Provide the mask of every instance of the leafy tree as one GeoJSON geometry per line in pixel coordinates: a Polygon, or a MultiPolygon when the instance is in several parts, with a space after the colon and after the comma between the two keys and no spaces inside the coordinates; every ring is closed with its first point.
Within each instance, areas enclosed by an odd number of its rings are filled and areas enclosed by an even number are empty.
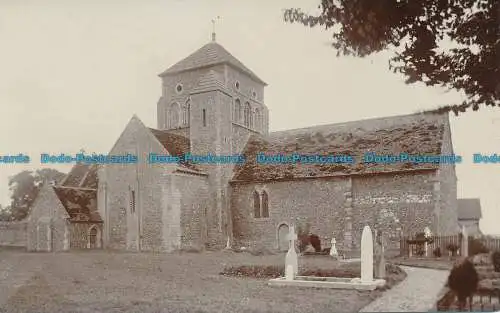
{"type": "Polygon", "coordinates": [[[422,82],[429,86],[441,86],[450,90],[463,91],[467,99],[462,103],[448,105],[434,110],[438,112],[453,111],[456,115],[471,108],[475,111],[483,104],[490,106],[500,105],[500,31],[500,0],[377,0],[373,1],[361,0],[322,0],[319,8],[321,13],[317,15],[306,14],[302,10],[294,8],[285,10],[284,15],[285,21],[291,23],[297,22],[309,27],[322,26],[333,32],[333,47],[337,49],[337,55],[350,55],[362,57],[384,50],[391,50],[395,52],[389,63],[389,68],[406,76],[406,83],[422,82]],[[442,45],[447,42],[449,43],[447,48],[442,45]]]}
{"type": "Polygon", "coordinates": [[[33,202],[36,197],[43,182],[58,181],[62,180],[67,175],[54,169],[44,168],[34,172],[30,171],[23,171],[9,178],[9,188],[12,194],[11,197],[10,214],[12,220],[21,220],[26,217],[33,202]]]}

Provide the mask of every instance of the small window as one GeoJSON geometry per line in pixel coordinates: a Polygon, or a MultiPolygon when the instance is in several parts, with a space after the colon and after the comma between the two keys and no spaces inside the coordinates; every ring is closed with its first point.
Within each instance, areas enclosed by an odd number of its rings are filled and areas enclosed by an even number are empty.
{"type": "Polygon", "coordinates": [[[135,197],[135,192],[136,191],[132,190],[130,192],[130,210],[131,214],[135,213],[136,202],[135,197]]]}
{"type": "Polygon", "coordinates": [[[206,121],[206,109],[203,109],[202,111],[202,115],[203,127],[206,127],[207,126],[206,121]]]}
{"type": "Polygon", "coordinates": [[[240,88],[240,84],[238,80],[237,82],[236,80],[235,85],[236,90],[239,90],[240,88]]]}
{"type": "Polygon", "coordinates": [[[182,83],[181,85],[180,83],[176,85],[176,91],[178,94],[182,93],[183,89],[182,83]]]}
{"type": "Polygon", "coordinates": [[[253,88],[251,93],[253,98],[255,99],[257,96],[257,94],[255,90],[253,88]]]}
{"type": "Polygon", "coordinates": [[[259,218],[261,217],[260,206],[260,196],[258,192],[256,191],[254,191],[253,196],[254,215],[254,218],[259,218]]]}
{"type": "Polygon", "coordinates": [[[266,191],[263,191],[262,194],[262,217],[269,217],[268,200],[268,195],[266,191]]]}

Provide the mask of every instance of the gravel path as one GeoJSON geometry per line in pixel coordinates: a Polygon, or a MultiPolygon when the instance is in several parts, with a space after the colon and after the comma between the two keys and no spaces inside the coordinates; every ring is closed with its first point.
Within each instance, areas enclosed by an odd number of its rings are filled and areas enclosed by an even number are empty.
{"type": "Polygon", "coordinates": [[[444,286],[450,271],[421,268],[407,267],[402,266],[402,269],[406,271],[407,277],[405,280],[393,288],[385,292],[382,296],[366,306],[359,312],[426,312],[432,309],[436,302],[439,294],[444,286]]]}

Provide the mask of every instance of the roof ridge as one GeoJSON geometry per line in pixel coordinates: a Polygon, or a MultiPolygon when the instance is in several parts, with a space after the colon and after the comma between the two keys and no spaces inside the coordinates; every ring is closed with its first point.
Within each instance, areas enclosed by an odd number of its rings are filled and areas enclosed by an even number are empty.
{"type": "MultiPolygon", "coordinates": [[[[304,127],[295,128],[283,130],[274,131],[269,133],[269,136],[277,135],[281,133],[300,131],[307,131],[318,130],[322,128],[327,128],[337,126],[346,126],[358,124],[360,125],[371,122],[380,121],[401,121],[401,119],[413,117],[420,117],[434,115],[445,115],[440,113],[426,112],[417,112],[419,113],[403,114],[383,117],[369,118],[362,119],[358,120],[353,120],[345,122],[330,123],[304,127]]],[[[402,122],[398,124],[406,124],[402,122]]]]}

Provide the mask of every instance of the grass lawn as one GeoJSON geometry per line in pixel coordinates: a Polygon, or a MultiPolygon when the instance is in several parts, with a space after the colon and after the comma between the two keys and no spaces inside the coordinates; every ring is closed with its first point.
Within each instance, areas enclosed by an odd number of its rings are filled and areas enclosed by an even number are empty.
{"type": "MultiPolygon", "coordinates": [[[[219,274],[225,269],[245,265],[261,265],[268,266],[283,265],[285,255],[253,256],[246,253],[218,252],[165,254],[131,253],[100,251],[86,251],[66,253],[29,253],[11,250],[2,250],[0,257],[0,311],[11,312],[126,312],[349,312],[356,312],[379,295],[382,291],[364,292],[348,290],[316,289],[272,287],[266,285],[267,278],[233,277],[219,274]]],[[[359,264],[339,263],[326,256],[299,258],[302,270],[333,269],[349,272],[359,272],[359,264]]],[[[390,279],[392,284],[404,278],[404,273],[390,279]]]]}

